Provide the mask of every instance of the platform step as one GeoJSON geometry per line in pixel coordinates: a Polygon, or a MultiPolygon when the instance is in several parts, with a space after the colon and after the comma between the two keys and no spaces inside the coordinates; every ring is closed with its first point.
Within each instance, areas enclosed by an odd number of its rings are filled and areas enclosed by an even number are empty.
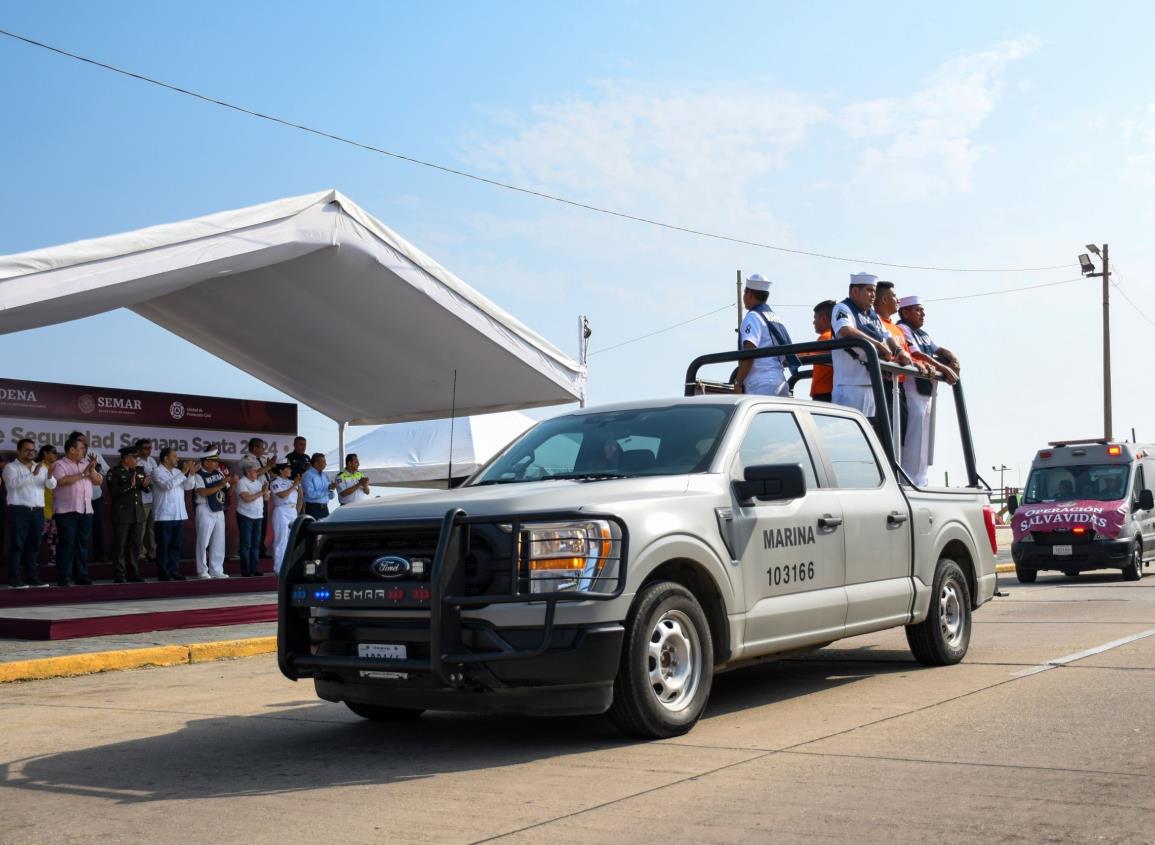
{"type": "Polygon", "coordinates": [[[49,587],[24,589],[0,588],[0,608],[93,603],[175,598],[192,598],[206,596],[275,592],[278,580],[270,575],[246,578],[235,575],[227,579],[205,580],[194,578],[184,581],[157,582],[151,579],[147,582],[122,584],[108,583],[97,583],[91,586],[57,587],[53,581],[49,587]]]}
{"type": "Polygon", "coordinates": [[[243,624],[275,621],[278,616],[276,603],[245,601],[245,597],[237,596],[233,602],[221,604],[222,599],[163,599],[130,603],[104,603],[97,605],[54,605],[0,610],[0,637],[36,640],[55,640],[243,624]]]}

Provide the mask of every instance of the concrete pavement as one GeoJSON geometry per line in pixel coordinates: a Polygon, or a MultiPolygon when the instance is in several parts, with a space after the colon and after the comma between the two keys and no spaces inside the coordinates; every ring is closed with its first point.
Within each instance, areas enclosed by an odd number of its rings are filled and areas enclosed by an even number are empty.
{"type": "Polygon", "coordinates": [[[308,683],[292,684],[278,675],[271,657],[5,685],[0,690],[4,729],[0,753],[0,840],[7,842],[137,841],[226,842],[525,842],[925,842],[931,838],[967,842],[1155,842],[1155,724],[1148,714],[1155,681],[1155,577],[1129,584],[1107,574],[1073,579],[1043,575],[1035,585],[1006,585],[1010,594],[978,612],[969,660],[956,667],[926,670],[911,661],[900,630],[855,638],[813,654],[720,676],[706,717],[690,735],[661,743],[625,740],[602,718],[556,719],[492,718],[437,714],[394,726],[365,723],[340,706],[317,702],[308,683]]]}

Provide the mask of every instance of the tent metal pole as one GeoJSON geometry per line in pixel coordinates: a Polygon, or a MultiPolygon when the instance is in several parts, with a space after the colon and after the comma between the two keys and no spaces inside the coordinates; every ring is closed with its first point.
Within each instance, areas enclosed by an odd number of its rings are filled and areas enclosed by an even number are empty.
{"type": "Polygon", "coordinates": [[[345,465],[345,433],[347,422],[338,422],[338,435],[339,439],[338,448],[340,467],[339,465],[338,472],[344,469],[345,465]]]}
{"type": "Polygon", "coordinates": [[[586,370],[588,357],[588,350],[589,338],[592,333],[586,315],[579,315],[579,364],[583,371],[581,393],[579,400],[579,407],[585,408],[587,404],[588,374],[586,370]]]}

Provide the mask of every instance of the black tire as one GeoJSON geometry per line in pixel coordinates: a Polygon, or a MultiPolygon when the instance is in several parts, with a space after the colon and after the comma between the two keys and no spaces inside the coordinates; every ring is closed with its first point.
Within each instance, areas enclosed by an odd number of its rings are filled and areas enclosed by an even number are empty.
{"type": "Polygon", "coordinates": [[[665,738],[685,734],[695,725],[705,708],[712,686],[714,653],[711,634],[706,616],[695,596],[677,582],[661,581],[646,585],[637,595],[627,620],[624,642],[609,715],[620,730],[629,735],[647,738],[665,738]],[[660,659],[651,655],[651,647],[660,650],[660,659]],[[679,668],[686,669],[679,679],[679,668]]]}
{"type": "Polygon", "coordinates": [[[953,665],[961,661],[968,650],[971,631],[971,593],[962,569],[952,559],[944,558],[938,562],[928,616],[922,623],[905,626],[906,637],[912,653],[919,663],[929,666],[953,665]]]}
{"type": "Polygon", "coordinates": [[[1137,539],[1133,544],[1130,559],[1128,565],[1122,568],[1122,576],[1124,581],[1137,581],[1143,578],[1142,545],[1137,539]]]}
{"type": "Polygon", "coordinates": [[[1064,570],[1064,575],[1069,578],[1074,578],[1080,576],[1080,571],[1076,570],[1064,570]]]}
{"type": "Polygon", "coordinates": [[[420,716],[425,711],[421,709],[403,708],[344,701],[348,709],[358,716],[376,722],[391,722],[411,720],[420,716]]]}
{"type": "Polygon", "coordinates": [[[1035,583],[1037,579],[1038,570],[1021,567],[1016,565],[1016,577],[1019,583],[1035,583]]]}

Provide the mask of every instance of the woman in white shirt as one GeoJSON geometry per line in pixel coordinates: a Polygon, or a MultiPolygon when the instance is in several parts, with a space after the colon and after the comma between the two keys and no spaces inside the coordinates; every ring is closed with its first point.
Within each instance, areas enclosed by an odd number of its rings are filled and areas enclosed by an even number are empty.
{"type": "Polygon", "coordinates": [[[300,489],[301,479],[290,480],[292,466],[288,463],[279,463],[274,470],[274,477],[269,488],[273,510],[274,547],[273,551],[274,571],[279,573],[287,546],[291,526],[300,509],[300,489]]]}
{"type": "Polygon", "coordinates": [[[259,554],[262,538],[259,533],[263,523],[265,503],[270,497],[268,484],[261,476],[259,466],[250,463],[243,466],[243,476],[237,483],[238,498],[236,512],[238,528],[240,563],[242,577],[251,577],[259,575],[259,554]]]}

